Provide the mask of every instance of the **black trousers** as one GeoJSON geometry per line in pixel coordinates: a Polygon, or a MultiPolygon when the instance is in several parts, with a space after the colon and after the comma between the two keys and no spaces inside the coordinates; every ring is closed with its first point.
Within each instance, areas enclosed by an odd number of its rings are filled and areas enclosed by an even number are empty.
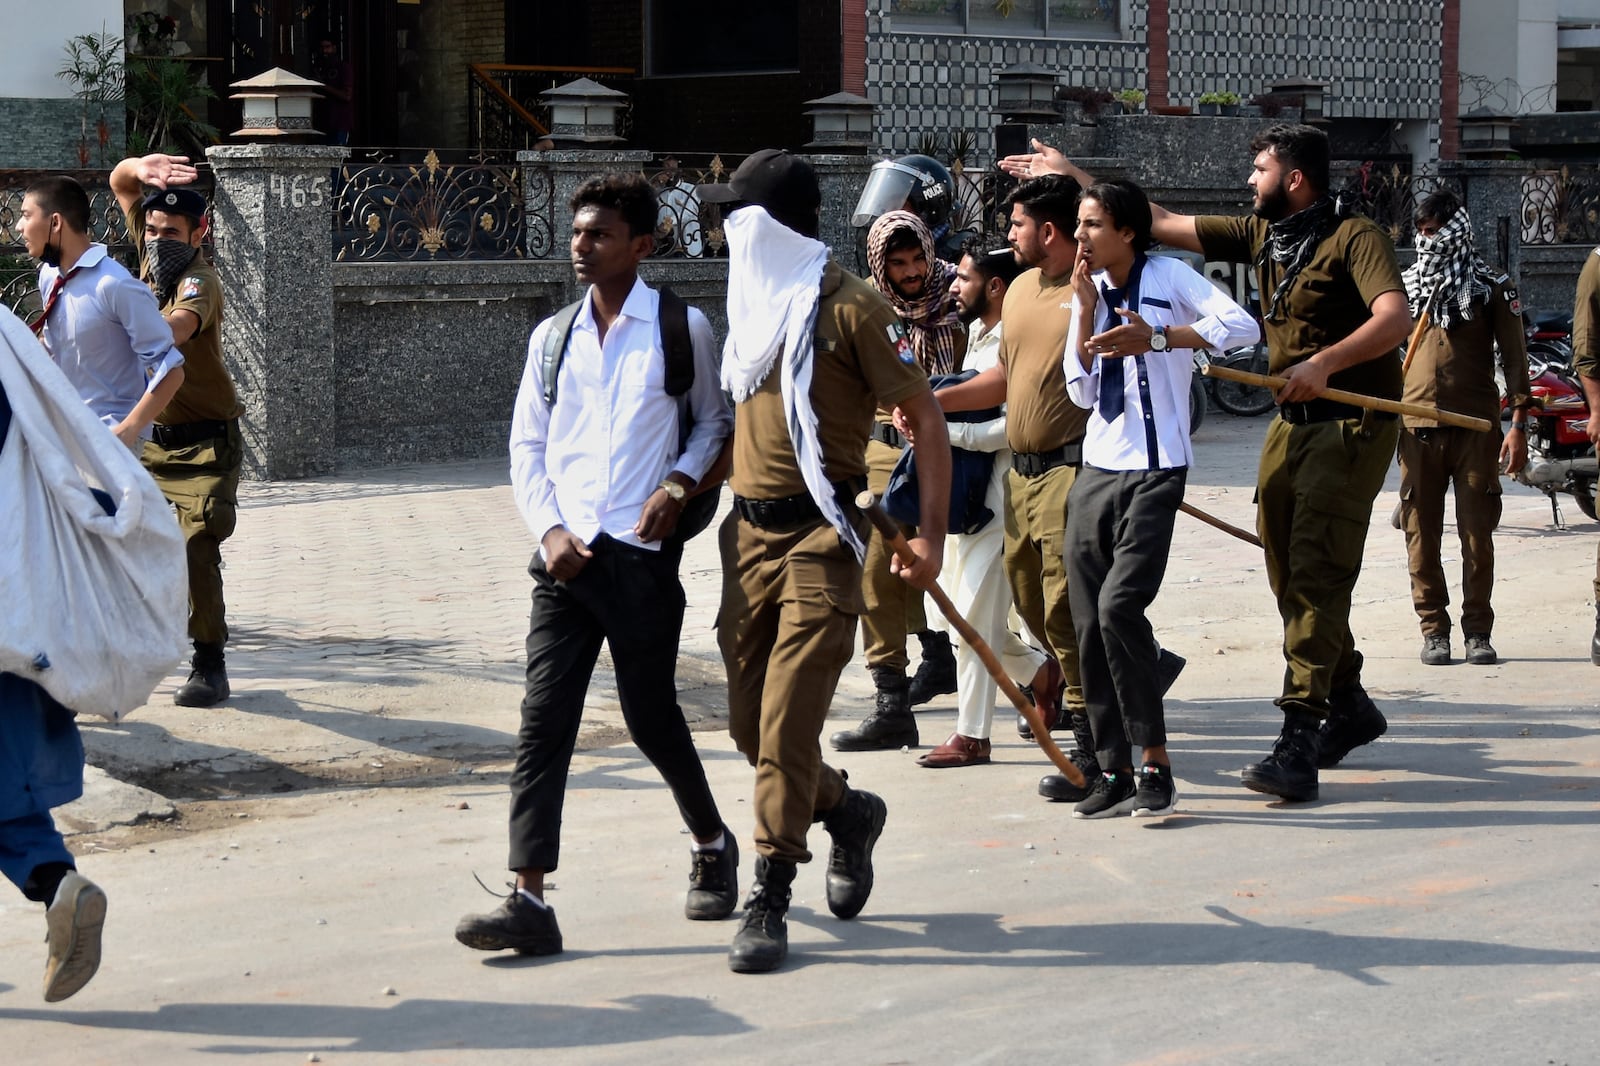
{"type": "Polygon", "coordinates": [[[1132,747],[1160,746],[1166,742],[1164,711],[1156,670],[1158,646],[1145,612],[1158,594],[1167,564],[1176,512],[1186,485],[1187,467],[1149,471],[1107,471],[1083,466],[1069,496],[1066,536],[1069,602],[1080,651],[1080,667],[1087,710],[1099,765],[1109,770],[1132,766],[1132,747]]]}
{"type": "Polygon", "coordinates": [[[577,577],[565,583],[552,578],[537,555],[529,568],[533,581],[525,686],[511,787],[509,868],[557,869],[566,784],[586,694],[603,640],[609,645],[625,722],[632,740],[664,778],[690,831],[699,838],[718,834],[723,824],[684,716],[676,700],[675,673],[685,601],[677,570],[682,550],[651,551],[619,543],[603,535],[590,547],[594,554],[577,577]]]}

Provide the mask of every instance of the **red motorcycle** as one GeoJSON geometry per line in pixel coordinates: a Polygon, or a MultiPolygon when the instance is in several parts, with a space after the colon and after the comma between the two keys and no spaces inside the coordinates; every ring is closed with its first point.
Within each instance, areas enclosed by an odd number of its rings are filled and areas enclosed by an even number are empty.
{"type": "Polygon", "coordinates": [[[1583,389],[1571,364],[1545,345],[1528,346],[1532,407],[1529,414],[1528,461],[1514,480],[1542,491],[1550,498],[1555,526],[1566,529],[1557,494],[1569,493],[1587,518],[1596,519],[1596,484],[1600,477],[1600,467],[1586,430],[1590,413],[1583,389]]]}

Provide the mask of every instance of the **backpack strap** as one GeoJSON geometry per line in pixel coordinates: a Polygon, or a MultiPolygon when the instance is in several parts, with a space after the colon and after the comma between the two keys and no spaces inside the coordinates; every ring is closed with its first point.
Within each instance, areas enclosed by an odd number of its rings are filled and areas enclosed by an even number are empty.
{"type": "Polygon", "coordinates": [[[658,316],[659,335],[665,359],[665,390],[668,395],[676,397],[686,395],[692,386],[695,375],[693,340],[689,330],[688,305],[669,288],[663,286],[659,291],[660,302],[658,316]]]}
{"type": "Polygon", "coordinates": [[[583,305],[581,300],[563,307],[551,317],[549,327],[544,338],[541,361],[542,393],[546,404],[553,407],[556,396],[559,370],[565,354],[574,322],[583,305]]]}

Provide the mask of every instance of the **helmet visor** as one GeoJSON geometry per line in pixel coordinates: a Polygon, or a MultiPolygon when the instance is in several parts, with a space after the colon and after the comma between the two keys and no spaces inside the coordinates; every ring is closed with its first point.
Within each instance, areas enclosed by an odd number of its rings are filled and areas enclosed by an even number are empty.
{"type": "Polygon", "coordinates": [[[851,217],[851,225],[857,227],[869,226],[874,220],[887,212],[903,208],[920,177],[917,172],[894,161],[885,160],[874,165],[851,217]]]}

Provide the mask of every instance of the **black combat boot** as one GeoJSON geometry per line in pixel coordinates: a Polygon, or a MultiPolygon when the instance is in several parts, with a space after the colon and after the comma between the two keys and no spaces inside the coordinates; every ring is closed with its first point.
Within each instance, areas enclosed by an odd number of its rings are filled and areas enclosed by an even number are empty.
{"type": "Polygon", "coordinates": [[[1070,723],[1075,745],[1074,749],[1068,753],[1068,758],[1083,774],[1086,780],[1092,782],[1101,774],[1102,769],[1098,763],[1089,718],[1085,712],[1070,713],[1070,723]]]}
{"type": "Polygon", "coordinates": [[[955,655],[949,638],[944,632],[926,630],[916,633],[922,647],[922,659],[910,683],[909,700],[911,706],[920,706],[941,695],[955,693],[957,689],[957,673],[955,655]]]}
{"type": "Polygon", "coordinates": [[[869,898],[874,882],[872,851],[885,825],[887,810],[885,802],[876,794],[846,787],[839,803],[823,814],[821,821],[833,840],[825,879],[827,903],[831,912],[840,919],[851,919],[859,913],[869,898]]]}
{"type": "Polygon", "coordinates": [[[196,641],[194,645],[191,672],[186,682],[175,692],[174,701],[176,705],[188,707],[211,707],[229,698],[230,688],[225,668],[223,646],[196,641]]]}
{"type": "Polygon", "coordinates": [[[1360,684],[1356,684],[1331,692],[1329,698],[1330,712],[1318,729],[1319,753],[1317,764],[1319,769],[1335,767],[1354,749],[1374,741],[1386,732],[1387,721],[1360,684]]]}
{"type": "Polygon", "coordinates": [[[874,711],[854,729],[835,733],[830,738],[830,745],[837,751],[862,751],[895,749],[903,746],[916,747],[920,741],[916,721],[910,708],[908,683],[903,672],[875,667],[871,672],[877,689],[874,711]]]}
{"type": "Polygon", "coordinates": [[[757,858],[754,885],[744,905],[744,916],[730,948],[728,958],[730,969],[737,973],[761,973],[773,971],[783,964],[787,954],[787,934],[786,915],[790,904],[791,888],[796,872],[795,863],[763,857],[757,858]]]}
{"type": "Polygon", "coordinates": [[[1317,768],[1319,745],[1318,733],[1319,721],[1314,715],[1298,711],[1287,711],[1284,725],[1270,755],[1261,761],[1246,767],[1241,776],[1242,783],[1251,790],[1277,796],[1292,803],[1315,800],[1319,794],[1317,768]]]}

